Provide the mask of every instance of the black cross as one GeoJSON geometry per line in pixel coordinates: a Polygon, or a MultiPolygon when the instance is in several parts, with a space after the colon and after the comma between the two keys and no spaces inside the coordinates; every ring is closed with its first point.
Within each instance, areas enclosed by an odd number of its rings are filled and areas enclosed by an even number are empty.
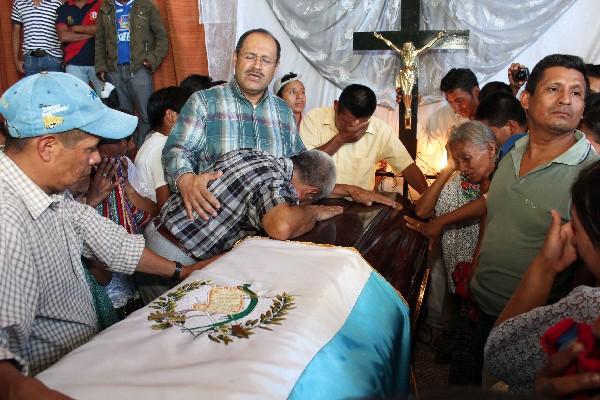
{"type": "MultiPolygon", "coordinates": [[[[401,31],[384,31],[378,32],[400,48],[404,42],[412,42],[416,48],[420,48],[436,36],[441,31],[433,30],[419,30],[420,22],[421,0],[401,0],[401,31]]],[[[418,108],[418,76],[412,92],[412,120],[410,129],[405,129],[404,116],[405,107],[403,103],[400,104],[400,119],[399,124],[401,140],[412,157],[416,158],[417,139],[416,135],[418,108]]],[[[447,50],[468,49],[469,32],[465,30],[458,31],[445,31],[445,36],[436,42],[432,49],[437,50],[447,50]]],[[[391,50],[384,42],[374,37],[373,32],[355,32],[353,36],[353,50],[391,50]]]]}

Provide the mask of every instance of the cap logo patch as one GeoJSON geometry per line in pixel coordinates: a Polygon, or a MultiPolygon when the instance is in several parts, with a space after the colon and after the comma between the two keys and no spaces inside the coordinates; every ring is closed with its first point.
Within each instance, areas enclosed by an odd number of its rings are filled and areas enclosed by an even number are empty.
{"type": "Polygon", "coordinates": [[[60,116],[54,115],[56,113],[66,111],[69,109],[69,105],[55,104],[57,105],[45,106],[42,107],[42,117],[44,124],[45,129],[53,129],[60,125],[64,122],[64,118],[60,116]]]}
{"type": "Polygon", "coordinates": [[[64,118],[59,116],[49,115],[44,115],[43,118],[45,129],[53,129],[58,126],[62,124],[64,122],[64,118]]]}

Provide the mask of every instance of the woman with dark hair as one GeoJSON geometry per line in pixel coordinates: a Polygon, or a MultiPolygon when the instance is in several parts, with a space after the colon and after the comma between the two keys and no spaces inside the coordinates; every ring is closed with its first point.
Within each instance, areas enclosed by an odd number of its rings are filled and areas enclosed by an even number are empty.
{"type": "Polygon", "coordinates": [[[540,339],[548,328],[567,318],[571,318],[577,322],[592,323],[600,314],[600,288],[581,285],[572,290],[570,294],[553,304],[547,305],[548,297],[556,276],[580,258],[598,282],[600,278],[600,199],[600,160],[582,171],[571,189],[572,202],[571,211],[571,221],[561,225],[560,215],[553,209],[552,214],[552,222],[542,249],[530,265],[519,286],[499,317],[488,339],[485,350],[485,365],[489,372],[509,385],[511,390],[517,392],[529,392],[533,390],[535,372],[542,367],[547,358],[540,343],[540,339]]]}
{"type": "Polygon", "coordinates": [[[284,100],[289,105],[292,110],[296,124],[299,128],[302,118],[302,114],[306,105],[305,87],[300,80],[301,76],[295,73],[291,72],[274,81],[274,91],[276,95],[284,100]]]}

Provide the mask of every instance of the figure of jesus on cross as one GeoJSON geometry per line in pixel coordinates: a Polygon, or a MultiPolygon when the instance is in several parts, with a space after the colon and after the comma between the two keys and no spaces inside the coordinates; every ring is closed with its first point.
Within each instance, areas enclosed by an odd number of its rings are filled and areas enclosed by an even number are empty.
{"type": "Polygon", "coordinates": [[[417,50],[412,42],[407,42],[403,43],[402,48],[398,48],[395,44],[377,32],[373,32],[373,35],[384,42],[399,55],[403,62],[403,66],[399,71],[395,79],[395,85],[397,93],[402,95],[402,100],[405,106],[405,129],[410,129],[412,122],[412,94],[416,79],[416,73],[418,73],[418,58],[421,53],[431,47],[440,39],[444,36],[444,32],[440,31],[437,35],[422,47],[417,50]]]}

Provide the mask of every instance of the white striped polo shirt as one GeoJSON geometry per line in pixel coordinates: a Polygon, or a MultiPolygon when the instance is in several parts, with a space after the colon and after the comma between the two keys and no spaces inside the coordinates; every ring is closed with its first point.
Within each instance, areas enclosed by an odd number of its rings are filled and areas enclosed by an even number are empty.
{"type": "Polygon", "coordinates": [[[11,18],[13,22],[21,25],[23,29],[23,53],[28,54],[32,51],[39,49],[45,50],[51,55],[57,57],[62,57],[62,52],[55,25],[57,16],[57,9],[62,4],[61,0],[42,0],[41,4],[36,7],[32,0],[15,0],[13,5],[11,18]]]}

